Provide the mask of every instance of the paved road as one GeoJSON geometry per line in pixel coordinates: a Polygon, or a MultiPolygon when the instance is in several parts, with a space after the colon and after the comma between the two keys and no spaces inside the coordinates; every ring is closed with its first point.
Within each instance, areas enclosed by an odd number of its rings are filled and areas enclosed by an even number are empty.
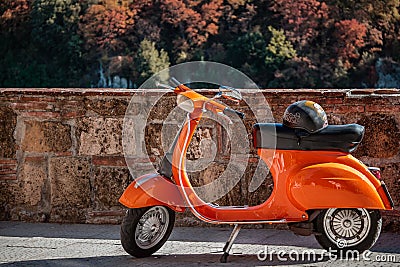
{"type": "Polygon", "coordinates": [[[297,236],[288,231],[259,229],[242,229],[233,248],[233,254],[228,258],[229,264],[218,263],[222,248],[230,233],[230,229],[220,228],[175,228],[168,242],[152,257],[141,259],[134,258],[124,252],[119,240],[119,226],[111,225],[47,224],[34,224],[15,222],[0,222],[0,266],[66,266],[70,267],[81,266],[116,266],[120,267],[131,266],[214,266],[275,266],[279,265],[314,266],[400,266],[400,234],[383,233],[377,243],[369,253],[357,259],[349,260],[336,260],[329,257],[319,246],[313,237],[303,237],[297,236]],[[257,255],[259,251],[267,251],[266,255],[262,261],[257,255]],[[303,255],[304,251],[309,252],[303,255]]]}

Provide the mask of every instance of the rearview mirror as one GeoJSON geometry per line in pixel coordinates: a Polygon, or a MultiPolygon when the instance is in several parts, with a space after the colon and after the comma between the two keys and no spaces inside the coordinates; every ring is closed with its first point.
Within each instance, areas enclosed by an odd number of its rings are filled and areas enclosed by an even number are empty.
{"type": "Polygon", "coordinates": [[[219,88],[220,92],[219,94],[223,97],[230,100],[237,102],[239,102],[241,99],[242,101],[242,96],[240,92],[236,89],[228,86],[220,86],[219,88]]]}
{"type": "Polygon", "coordinates": [[[177,106],[184,110],[185,111],[189,113],[192,113],[194,110],[194,105],[193,101],[189,98],[181,94],[177,96],[177,106]]]}

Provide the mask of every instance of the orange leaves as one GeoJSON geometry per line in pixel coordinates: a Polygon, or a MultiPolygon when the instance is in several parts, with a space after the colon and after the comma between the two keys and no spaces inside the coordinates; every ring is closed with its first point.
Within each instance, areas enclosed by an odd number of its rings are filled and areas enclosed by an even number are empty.
{"type": "Polygon", "coordinates": [[[337,40],[338,44],[336,49],[338,56],[342,58],[346,61],[350,59],[354,59],[359,57],[358,49],[363,47],[365,44],[364,39],[367,32],[367,28],[365,24],[361,23],[354,19],[349,20],[343,20],[335,23],[335,31],[334,36],[337,40]]]}
{"type": "Polygon", "coordinates": [[[206,3],[202,1],[186,0],[161,0],[162,21],[172,25],[184,34],[188,40],[189,43],[194,46],[200,46],[208,40],[209,35],[214,35],[218,33],[218,23],[222,13],[221,7],[222,9],[223,0],[212,0],[206,3]]]}
{"type": "Polygon", "coordinates": [[[29,19],[30,6],[28,0],[1,0],[0,7],[0,27],[11,31],[15,30],[19,26],[21,26],[21,23],[29,19]]]}
{"type": "Polygon", "coordinates": [[[283,29],[286,31],[290,41],[294,42],[302,46],[306,45],[307,42],[317,36],[321,27],[325,27],[327,23],[329,15],[329,9],[326,3],[315,0],[300,0],[294,1],[280,0],[276,0],[271,7],[271,10],[279,14],[282,18],[283,29]]]}
{"type": "Polygon", "coordinates": [[[1,4],[0,5],[0,12],[2,11],[4,12],[0,14],[2,19],[10,19],[14,18],[23,13],[27,12],[29,8],[29,2],[26,0],[3,0],[1,4]]]}
{"type": "Polygon", "coordinates": [[[206,31],[209,33],[213,35],[217,34],[218,32],[218,26],[216,24],[212,23],[211,22],[208,26],[207,24],[206,31]]]}
{"type": "Polygon", "coordinates": [[[81,33],[86,41],[86,48],[89,49],[92,47],[97,46],[108,51],[113,51],[122,49],[127,45],[119,38],[128,32],[127,31],[134,26],[134,17],[136,13],[136,10],[116,5],[91,5],[81,20],[79,27],[81,33]]]}

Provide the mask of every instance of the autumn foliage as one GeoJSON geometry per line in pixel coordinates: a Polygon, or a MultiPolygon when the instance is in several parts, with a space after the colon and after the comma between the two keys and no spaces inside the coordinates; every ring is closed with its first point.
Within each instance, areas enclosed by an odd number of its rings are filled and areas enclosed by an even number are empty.
{"type": "Polygon", "coordinates": [[[345,61],[350,66],[349,60],[360,58],[359,49],[365,46],[365,40],[367,29],[366,25],[363,24],[354,19],[350,20],[343,20],[335,23],[335,31],[333,36],[337,41],[336,51],[337,55],[345,61]]]}
{"type": "Polygon", "coordinates": [[[89,0],[1,0],[0,8],[0,87],[36,87],[69,86],[78,87],[109,86],[136,87],[155,72],[174,64],[195,60],[209,60],[228,64],[243,71],[262,87],[319,88],[377,86],[376,63],[383,58],[391,62],[400,62],[400,29],[399,0],[324,0],[205,0],[89,0]],[[115,76],[123,83],[113,84],[115,76]]]}

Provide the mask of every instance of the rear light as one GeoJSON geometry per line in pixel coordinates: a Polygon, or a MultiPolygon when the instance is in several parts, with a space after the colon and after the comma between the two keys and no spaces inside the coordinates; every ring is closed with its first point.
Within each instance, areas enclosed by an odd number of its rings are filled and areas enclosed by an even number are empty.
{"type": "Polygon", "coordinates": [[[376,167],[368,167],[368,170],[379,180],[381,180],[381,175],[380,168],[376,167]]]}

